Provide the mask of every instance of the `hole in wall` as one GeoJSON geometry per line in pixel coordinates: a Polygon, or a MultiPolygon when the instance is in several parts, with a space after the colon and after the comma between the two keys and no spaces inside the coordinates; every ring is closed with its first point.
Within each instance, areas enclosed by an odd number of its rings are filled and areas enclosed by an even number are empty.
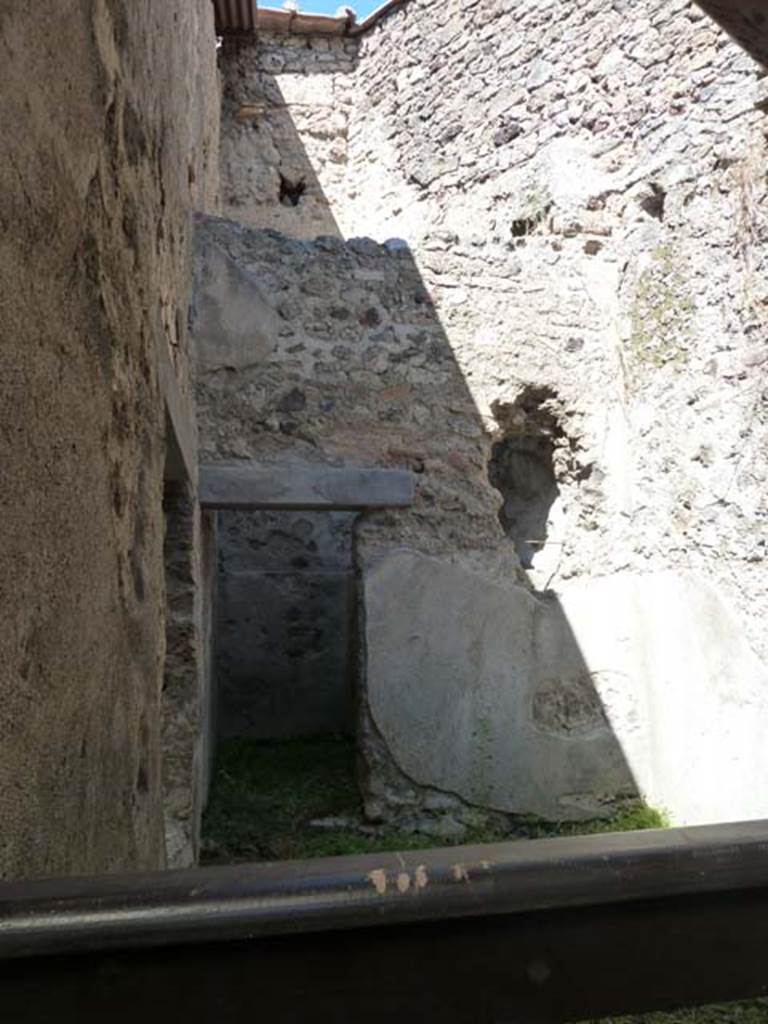
{"type": "Polygon", "coordinates": [[[540,210],[528,216],[517,218],[512,221],[511,230],[512,237],[519,239],[524,238],[534,233],[537,228],[546,218],[551,208],[551,204],[548,204],[540,210]]]}
{"type": "Polygon", "coordinates": [[[652,217],[662,222],[664,217],[666,197],[666,192],[661,185],[652,181],[649,185],[649,190],[640,203],[642,209],[652,217]]]}
{"type": "Polygon", "coordinates": [[[490,482],[499,490],[504,500],[498,515],[502,526],[512,541],[523,568],[533,568],[534,560],[546,544],[549,512],[559,495],[553,460],[554,442],[551,437],[530,433],[505,438],[493,446],[489,470],[490,482]]]}
{"type": "Polygon", "coordinates": [[[203,862],[212,863],[314,856],[335,852],[334,842],[353,843],[358,804],[355,743],[358,657],[356,646],[357,612],[353,545],[356,512],[273,510],[255,511],[221,510],[218,514],[218,641],[216,645],[219,745],[211,801],[204,824],[203,862]]]}
{"type": "Polygon", "coordinates": [[[533,569],[536,558],[547,544],[550,512],[560,493],[555,467],[555,452],[562,443],[565,434],[552,407],[558,398],[550,388],[528,388],[516,401],[508,405],[496,403],[492,409],[501,427],[501,435],[492,447],[488,470],[490,483],[502,494],[503,503],[499,511],[499,519],[506,534],[512,541],[523,569],[533,569]]]}
{"type": "Polygon", "coordinates": [[[524,237],[532,232],[536,225],[536,221],[532,218],[518,218],[513,221],[511,231],[513,237],[519,238],[524,237]]]}
{"type": "Polygon", "coordinates": [[[307,186],[304,178],[299,179],[294,181],[279,172],[279,202],[285,206],[298,206],[306,191],[307,186]]]}

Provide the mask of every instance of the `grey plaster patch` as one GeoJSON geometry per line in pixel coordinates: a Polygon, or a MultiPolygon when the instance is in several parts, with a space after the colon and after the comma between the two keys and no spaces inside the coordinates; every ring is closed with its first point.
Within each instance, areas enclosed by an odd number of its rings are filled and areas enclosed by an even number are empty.
{"type": "Polygon", "coordinates": [[[371,713],[398,765],[418,784],[456,793],[469,802],[503,811],[540,814],[549,818],[593,816],[605,812],[608,799],[634,790],[633,780],[613,735],[606,729],[543,732],[532,727],[532,704],[554,669],[565,666],[567,673],[587,671],[578,650],[563,621],[555,621],[555,628],[541,628],[540,619],[559,620],[558,610],[521,587],[492,580],[468,570],[459,561],[440,560],[402,551],[381,559],[366,572],[364,586],[366,607],[367,691],[371,713]]]}
{"type": "Polygon", "coordinates": [[[579,818],[604,813],[617,795],[634,793],[669,811],[677,823],[693,823],[754,818],[768,814],[768,763],[760,725],[768,716],[768,672],[748,647],[727,608],[711,588],[687,573],[626,574],[576,583],[546,597],[468,571],[459,560],[436,559],[401,550],[377,561],[365,572],[367,693],[371,714],[396,763],[415,783],[452,792],[472,803],[503,811],[533,813],[549,818],[579,818]]]}
{"type": "Polygon", "coordinates": [[[236,370],[251,366],[265,359],[272,350],[276,329],[276,317],[258,282],[219,248],[210,246],[198,264],[200,271],[197,280],[194,326],[199,364],[203,371],[227,369],[236,370]]]}

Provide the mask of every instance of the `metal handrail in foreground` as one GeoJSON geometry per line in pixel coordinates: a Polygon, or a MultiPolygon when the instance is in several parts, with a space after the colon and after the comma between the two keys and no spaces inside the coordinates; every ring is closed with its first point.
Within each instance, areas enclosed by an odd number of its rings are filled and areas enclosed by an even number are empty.
{"type": "Polygon", "coordinates": [[[504,843],[491,845],[134,875],[0,884],[0,989],[3,1018],[13,1022],[109,1019],[110,1024],[163,1018],[191,1022],[391,1022],[462,1024],[515,1021],[562,1021],[764,995],[768,990],[768,822],[504,843]]]}

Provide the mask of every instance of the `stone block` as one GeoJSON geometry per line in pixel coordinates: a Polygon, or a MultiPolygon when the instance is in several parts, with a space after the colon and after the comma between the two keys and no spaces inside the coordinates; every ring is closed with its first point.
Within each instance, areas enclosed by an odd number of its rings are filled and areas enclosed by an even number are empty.
{"type": "Polygon", "coordinates": [[[315,509],[362,510],[369,508],[404,507],[413,501],[414,483],[410,471],[398,470],[353,468],[345,469],[295,463],[278,466],[243,461],[239,463],[203,465],[200,471],[200,500],[203,507],[242,509],[315,509]]]}

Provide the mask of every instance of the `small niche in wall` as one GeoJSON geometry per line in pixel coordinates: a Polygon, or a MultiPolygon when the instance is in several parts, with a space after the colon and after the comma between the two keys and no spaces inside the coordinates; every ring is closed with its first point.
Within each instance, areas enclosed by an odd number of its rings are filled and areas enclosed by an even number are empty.
{"type": "Polygon", "coordinates": [[[650,182],[647,191],[642,198],[640,202],[641,207],[645,212],[656,220],[663,221],[665,211],[666,193],[662,186],[655,182],[650,182]]]}
{"type": "Polygon", "coordinates": [[[291,180],[281,173],[279,173],[279,201],[282,205],[295,207],[298,206],[306,191],[307,186],[304,177],[296,180],[291,180]]]}
{"type": "Polygon", "coordinates": [[[498,404],[493,408],[501,429],[499,439],[493,444],[489,466],[489,481],[502,495],[503,503],[499,511],[499,518],[506,534],[512,541],[523,569],[532,569],[547,544],[552,510],[560,495],[555,465],[556,450],[563,443],[564,435],[552,406],[557,404],[557,396],[549,388],[529,388],[511,405],[498,404]]]}
{"type": "Polygon", "coordinates": [[[540,434],[521,434],[504,438],[493,446],[489,470],[490,482],[499,490],[504,500],[498,515],[504,529],[513,542],[523,569],[533,568],[534,560],[546,544],[549,512],[560,494],[553,465],[554,442],[551,437],[540,434]]]}

